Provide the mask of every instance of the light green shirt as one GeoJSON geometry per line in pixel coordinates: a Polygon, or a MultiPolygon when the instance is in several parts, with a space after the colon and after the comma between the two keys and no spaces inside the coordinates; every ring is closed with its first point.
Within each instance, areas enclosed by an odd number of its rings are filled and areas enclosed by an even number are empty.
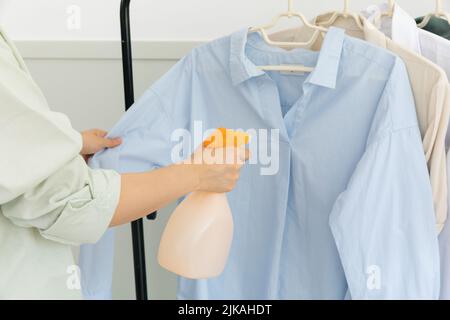
{"type": "Polygon", "coordinates": [[[0,29],[0,234],[0,299],[81,299],[81,292],[77,282],[78,275],[70,246],[96,242],[107,229],[118,204],[120,193],[120,177],[116,172],[105,170],[91,170],[79,154],[82,142],[80,134],[72,128],[66,116],[51,111],[42,93],[31,77],[22,59],[15,48],[0,29]]]}

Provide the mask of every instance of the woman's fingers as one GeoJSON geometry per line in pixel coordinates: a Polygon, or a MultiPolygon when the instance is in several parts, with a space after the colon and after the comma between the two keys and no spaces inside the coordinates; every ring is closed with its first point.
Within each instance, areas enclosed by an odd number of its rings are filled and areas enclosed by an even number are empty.
{"type": "Polygon", "coordinates": [[[196,152],[194,156],[203,156],[197,163],[201,165],[197,166],[199,176],[199,185],[198,190],[214,192],[228,192],[234,189],[240,177],[240,171],[245,163],[250,158],[250,152],[244,148],[239,148],[229,147],[227,148],[205,148],[196,152]]]}
{"type": "Polygon", "coordinates": [[[245,149],[245,155],[244,160],[247,161],[250,159],[251,155],[251,153],[249,149],[245,149]]]}
{"type": "Polygon", "coordinates": [[[94,134],[98,136],[103,138],[106,137],[107,133],[108,135],[108,132],[101,129],[94,129],[92,130],[94,134]]]}
{"type": "MultiPolygon", "coordinates": [[[[100,143],[100,147],[101,149],[106,148],[113,148],[119,146],[122,142],[123,141],[119,138],[106,138],[108,132],[104,130],[100,129],[93,129],[92,132],[97,137],[101,138],[100,143]]],[[[99,151],[101,150],[97,150],[95,151],[99,151]]]]}
{"type": "Polygon", "coordinates": [[[238,151],[239,161],[240,159],[239,163],[243,165],[245,162],[249,160],[251,154],[249,149],[245,148],[246,149],[242,148],[238,151]]]}
{"type": "Polygon", "coordinates": [[[98,129],[94,129],[88,131],[82,132],[83,143],[83,147],[80,153],[82,155],[89,156],[94,154],[106,148],[113,148],[119,146],[123,141],[119,138],[106,138],[107,132],[103,130],[98,129]]]}
{"type": "Polygon", "coordinates": [[[103,138],[103,148],[113,148],[118,146],[122,143],[122,139],[118,138],[110,139],[107,138],[103,138]]]}

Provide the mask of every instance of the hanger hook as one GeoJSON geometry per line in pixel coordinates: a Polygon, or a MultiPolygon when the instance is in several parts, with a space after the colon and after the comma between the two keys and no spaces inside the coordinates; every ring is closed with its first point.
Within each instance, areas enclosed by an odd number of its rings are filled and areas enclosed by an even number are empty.
{"type": "Polygon", "coordinates": [[[344,15],[347,15],[349,11],[349,0],[344,0],[344,9],[343,11],[344,15]]]}
{"type": "Polygon", "coordinates": [[[436,14],[440,14],[442,11],[442,0],[436,0],[436,14]]]}
{"type": "Polygon", "coordinates": [[[393,11],[394,10],[395,2],[394,0],[389,0],[389,3],[388,1],[390,11],[393,11]]]}
{"type": "Polygon", "coordinates": [[[288,16],[289,18],[292,17],[293,13],[293,0],[288,0],[288,16]]]}

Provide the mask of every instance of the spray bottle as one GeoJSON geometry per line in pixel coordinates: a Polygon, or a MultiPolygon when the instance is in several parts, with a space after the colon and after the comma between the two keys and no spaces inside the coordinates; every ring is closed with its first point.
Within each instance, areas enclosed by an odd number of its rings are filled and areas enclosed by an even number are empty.
{"type": "MultiPolygon", "coordinates": [[[[233,236],[233,219],[231,210],[225,193],[219,193],[196,191],[187,196],[185,200],[180,203],[171,216],[163,233],[160,244],[158,255],[158,263],[166,269],[178,275],[192,279],[201,279],[215,277],[221,274],[225,267],[229,253],[233,236]]],[[[239,148],[244,148],[249,141],[249,136],[245,133],[228,129],[220,128],[209,138],[203,144],[203,148],[213,148],[215,153],[215,160],[224,159],[228,163],[235,160],[239,148]]]]}

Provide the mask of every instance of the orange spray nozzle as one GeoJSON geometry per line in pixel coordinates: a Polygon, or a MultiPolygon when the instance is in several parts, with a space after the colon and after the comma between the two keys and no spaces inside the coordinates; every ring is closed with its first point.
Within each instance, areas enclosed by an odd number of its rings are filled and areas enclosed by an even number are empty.
{"type": "Polygon", "coordinates": [[[249,143],[250,137],[247,133],[230,129],[222,128],[218,128],[210,137],[203,142],[203,147],[217,148],[230,147],[236,147],[236,148],[249,143]]]}

